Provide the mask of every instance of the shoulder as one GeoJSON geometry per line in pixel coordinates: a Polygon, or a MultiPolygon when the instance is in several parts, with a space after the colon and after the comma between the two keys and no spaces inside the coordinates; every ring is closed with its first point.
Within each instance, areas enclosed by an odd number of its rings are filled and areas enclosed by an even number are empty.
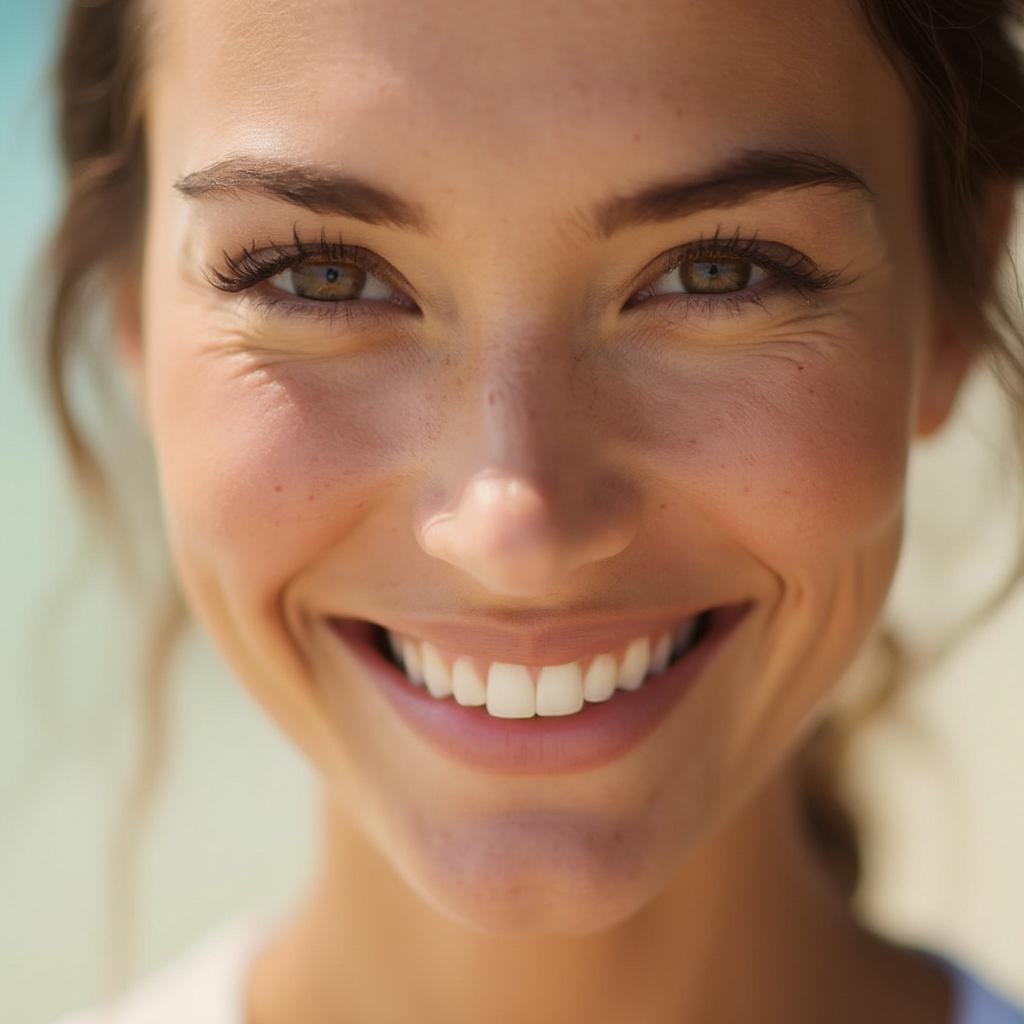
{"type": "Polygon", "coordinates": [[[942,960],[953,976],[956,993],[956,1013],[953,1024],[1024,1024],[1024,1008],[1016,1004],[1006,995],[984,977],[964,964],[946,956],[939,955],[938,959],[942,960]]]}
{"type": "Polygon", "coordinates": [[[167,965],[131,987],[111,1002],[91,1007],[61,1018],[53,1024],[183,1024],[243,1024],[244,981],[247,967],[270,923],[260,915],[247,914],[229,920],[204,936],[167,965]]]}

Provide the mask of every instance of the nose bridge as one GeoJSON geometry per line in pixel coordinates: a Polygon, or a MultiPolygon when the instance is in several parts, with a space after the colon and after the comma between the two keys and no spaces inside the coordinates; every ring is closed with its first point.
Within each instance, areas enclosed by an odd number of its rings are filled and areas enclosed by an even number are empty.
{"type": "Polygon", "coordinates": [[[540,337],[537,332],[522,332],[504,343],[492,341],[478,351],[479,390],[468,399],[476,408],[479,433],[479,455],[489,462],[492,469],[529,478],[541,486],[570,459],[578,460],[585,455],[580,438],[583,417],[576,406],[583,383],[578,376],[574,379],[570,337],[540,337]]]}
{"type": "Polygon", "coordinates": [[[587,413],[595,399],[573,353],[573,338],[534,328],[483,340],[469,349],[473,354],[445,442],[449,446],[440,461],[440,482],[441,507],[430,510],[418,526],[419,542],[426,552],[459,568],[498,594],[536,597],[556,589],[573,572],[590,562],[610,557],[625,548],[634,533],[635,501],[602,457],[602,441],[587,413]]]}

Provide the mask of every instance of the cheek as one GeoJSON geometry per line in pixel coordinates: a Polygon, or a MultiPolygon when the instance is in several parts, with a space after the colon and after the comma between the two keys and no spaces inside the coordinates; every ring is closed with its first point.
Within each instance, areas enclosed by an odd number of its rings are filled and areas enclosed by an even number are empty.
{"type": "Polygon", "coordinates": [[[860,367],[840,349],[832,357],[806,350],[795,355],[747,355],[723,372],[709,372],[684,382],[670,395],[664,387],[655,392],[645,422],[645,448],[670,469],[681,516],[689,506],[703,514],[713,530],[725,530],[768,563],[813,565],[868,543],[873,535],[890,529],[901,511],[909,433],[912,376],[909,361],[883,374],[868,360],[860,367]]]}
{"type": "Polygon", "coordinates": [[[214,567],[219,578],[241,580],[265,594],[356,528],[382,486],[392,481],[416,434],[416,421],[370,383],[372,374],[349,373],[343,381],[337,372],[294,363],[259,361],[248,353],[230,353],[224,348],[172,357],[173,345],[156,345],[151,365],[153,430],[169,534],[180,561],[214,567]]]}

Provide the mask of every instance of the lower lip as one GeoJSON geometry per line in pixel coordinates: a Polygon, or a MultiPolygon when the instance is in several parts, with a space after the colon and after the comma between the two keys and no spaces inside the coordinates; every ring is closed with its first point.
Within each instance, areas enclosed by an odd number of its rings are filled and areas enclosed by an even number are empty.
{"type": "Polygon", "coordinates": [[[598,768],[636,748],[662,722],[729,638],[750,607],[750,603],[714,609],[709,630],[702,640],[666,671],[645,681],[636,691],[617,690],[607,702],[585,703],[580,712],[565,716],[506,719],[490,716],[482,706],[461,706],[451,697],[436,699],[422,686],[414,685],[374,647],[369,625],[333,619],[328,620],[401,718],[418,735],[445,756],[482,772],[513,775],[558,774],[598,768]]]}

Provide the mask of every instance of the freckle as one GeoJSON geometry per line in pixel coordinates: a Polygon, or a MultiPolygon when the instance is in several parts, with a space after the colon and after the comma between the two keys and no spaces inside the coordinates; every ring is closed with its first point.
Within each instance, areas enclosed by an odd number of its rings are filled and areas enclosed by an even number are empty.
{"type": "Polygon", "coordinates": [[[666,509],[669,505],[667,503],[663,503],[658,507],[662,510],[666,509]]]}
{"type": "Polygon", "coordinates": [[[487,393],[487,401],[488,405],[494,405],[497,397],[495,392],[492,390],[487,393]]]}
{"type": "Polygon", "coordinates": [[[278,493],[282,492],[282,485],[278,484],[274,487],[276,493],[277,491],[278,493]]]}
{"type": "Polygon", "coordinates": [[[315,498],[315,494],[311,491],[307,496],[307,501],[312,502],[315,498]]]}
{"type": "Polygon", "coordinates": [[[697,445],[697,438],[689,438],[686,442],[688,447],[693,447],[697,445]]]}
{"type": "Polygon", "coordinates": [[[638,142],[642,141],[642,133],[638,131],[633,131],[633,141],[638,142]]]}
{"type": "Polygon", "coordinates": [[[804,369],[804,365],[798,364],[797,367],[798,371],[803,371],[804,369]]]}

